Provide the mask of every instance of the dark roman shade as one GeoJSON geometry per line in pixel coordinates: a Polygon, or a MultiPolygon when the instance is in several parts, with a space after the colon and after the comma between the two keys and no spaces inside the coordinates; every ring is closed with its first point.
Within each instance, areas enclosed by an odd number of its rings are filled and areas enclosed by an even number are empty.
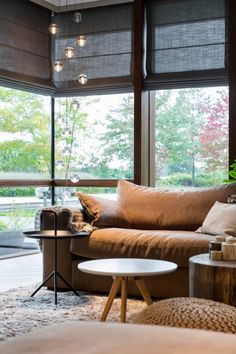
{"type": "Polygon", "coordinates": [[[145,79],[145,85],[149,88],[155,88],[169,86],[193,85],[202,85],[207,82],[211,82],[220,83],[227,82],[227,13],[225,0],[149,0],[147,11],[147,37],[148,41],[147,52],[147,75],[145,79]]]}
{"type": "Polygon", "coordinates": [[[54,91],[54,87],[51,81],[51,49],[50,36],[48,31],[48,27],[50,23],[50,12],[44,8],[24,0],[0,0],[0,85],[44,93],[50,93],[54,91]]]}
{"type": "Polygon", "coordinates": [[[119,91],[132,89],[132,41],[133,37],[132,14],[132,3],[93,8],[81,10],[82,21],[78,23],[73,22],[73,12],[55,14],[55,22],[60,26],[60,33],[56,35],[54,44],[55,52],[55,56],[54,60],[59,60],[63,63],[64,67],[60,73],[54,72],[53,77],[53,81],[57,89],[57,94],[73,94],[77,93],[82,94],[86,94],[90,91],[100,91],[115,90],[119,91]],[[65,59],[64,48],[71,45],[76,51],[75,57],[70,59],[65,59]],[[84,47],[79,47],[76,43],[76,39],[79,34],[86,34],[87,42],[84,47]],[[82,85],[78,82],[77,76],[82,73],[88,75],[88,81],[86,85],[82,85]]]}

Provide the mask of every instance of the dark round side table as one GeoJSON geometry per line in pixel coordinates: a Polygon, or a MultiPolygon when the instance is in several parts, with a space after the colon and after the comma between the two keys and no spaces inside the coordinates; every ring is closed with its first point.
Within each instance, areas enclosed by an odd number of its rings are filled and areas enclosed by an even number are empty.
{"type": "Polygon", "coordinates": [[[60,278],[64,283],[75,295],[79,296],[79,295],[57,270],[57,262],[58,246],[58,242],[62,239],[70,239],[77,238],[86,237],[90,235],[90,233],[85,231],[76,231],[76,232],[65,230],[57,230],[56,228],[53,230],[27,231],[22,233],[27,237],[36,239],[40,239],[44,240],[49,239],[54,241],[54,267],[53,271],[49,274],[47,278],[43,280],[42,284],[31,294],[31,298],[44,286],[49,279],[53,278],[54,282],[54,300],[56,306],[57,304],[57,294],[58,290],[57,283],[57,279],[60,278]]]}

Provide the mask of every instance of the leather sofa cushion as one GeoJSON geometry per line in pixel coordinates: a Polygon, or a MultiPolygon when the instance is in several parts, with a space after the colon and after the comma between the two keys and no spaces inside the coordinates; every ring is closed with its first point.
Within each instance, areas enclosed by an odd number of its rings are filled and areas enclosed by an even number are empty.
{"type": "Polygon", "coordinates": [[[85,211],[87,217],[87,221],[92,223],[94,227],[95,226],[100,228],[113,227],[120,227],[131,228],[121,209],[119,203],[115,200],[111,200],[86,194],[79,192],[76,193],[85,211]]]}
{"type": "Polygon", "coordinates": [[[189,258],[194,255],[208,252],[208,245],[210,240],[214,240],[213,236],[193,232],[165,230],[141,230],[133,229],[112,228],[100,229],[93,231],[89,237],[71,240],[71,252],[76,255],[83,257],[92,259],[103,258],[123,258],[121,257],[160,259],[175,262],[180,267],[188,267],[189,258]]]}
{"type": "Polygon", "coordinates": [[[226,203],[227,199],[230,194],[236,194],[236,183],[227,184],[212,188],[181,191],[157,189],[153,188],[136,185],[127,181],[121,180],[118,184],[118,198],[121,209],[132,228],[142,229],[187,230],[195,230],[201,226],[206,216],[210,209],[216,201],[226,203]]]}

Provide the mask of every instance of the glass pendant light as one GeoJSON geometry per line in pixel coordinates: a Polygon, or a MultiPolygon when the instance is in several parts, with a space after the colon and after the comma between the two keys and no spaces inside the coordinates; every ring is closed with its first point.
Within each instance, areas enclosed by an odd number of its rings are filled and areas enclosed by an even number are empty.
{"type": "Polygon", "coordinates": [[[65,156],[69,156],[71,153],[71,148],[67,146],[68,147],[65,147],[62,151],[62,152],[65,156]]]}
{"type": "Polygon", "coordinates": [[[57,122],[59,126],[63,126],[65,124],[65,120],[63,116],[59,115],[57,119],[57,122]]]}
{"type": "Polygon", "coordinates": [[[82,17],[80,12],[75,12],[73,16],[73,20],[76,24],[77,23],[81,22],[82,18],[82,17]]]}
{"type": "Polygon", "coordinates": [[[58,170],[59,170],[63,169],[64,165],[65,165],[63,160],[57,160],[56,162],[56,166],[58,170]]]}
{"type": "Polygon", "coordinates": [[[63,66],[62,62],[58,61],[55,61],[54,65],[54,69],[57,73],[58,72],[62,71],[63,67],[63,66]]]}
{"type": "Polygon", "coordinates": [[[67,127],[68,128],[63,129],[62,134],[64,137],[70,137],[72,134],[72,130],[71,129],[67,127]]]}
{"type": "Polygon", "coordinates": [[[75,51],[73,47],[66,47],[65,52],[66,59],[67,58],[73,58],[75,54],[75,51]]]}
{"type": "Polygon", "coordinates": [[[79,101],[75,100],[73,100],[72,103],[72,108],[75,112],[78,108],[79,110],[80,105],[79,101]]]}
{"type": "Polygon", "coordinates": [[[78,77],[78,79],[79,83],[84,84],[86,84],[88,80],[88,78],[86,74],[80,74],[78,77]]]}
{"type": "Polygon", "coordinates": [[[64,200],[68,200],[71,196],[71,193],[67,190],[62,193],[64,200]]]}
{"type": "Polygon", "coordinates": [[[78,174],[73,174],[71,177],[71,181],[72,183],[76,183],[79,182],[80,178],[78,174]]]}
{"type": "Polygon", "coordinates": [[[76,38],[78,39],[76,40],[78,45],[82,47],[85,46],[85,45],[87,41],[86,36],[82,35],[80,35],[76,38]]]}
{"type": "Polygon", "coordinates": [[[56,23],[52,23],[49,27],[49,32],[53,35],[57,34],[59,32],[59,28],[57,24],[56,23]]]}

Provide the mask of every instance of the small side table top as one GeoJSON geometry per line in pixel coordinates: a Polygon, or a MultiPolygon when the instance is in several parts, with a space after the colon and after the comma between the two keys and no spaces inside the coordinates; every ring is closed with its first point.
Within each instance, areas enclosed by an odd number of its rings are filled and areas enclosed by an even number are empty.
{"type": "Polygon", "coordinates": [[[33,230],[35,231],[24,231],[23,233],[25,236],[26,237],[38,239],[53,239],[72,238],[76,238],[85,237],[90,235],[90,233],[85,231],[78,231],[60,230],[56,230],[56,235],[54,230],[41,230],[37,231],[33,230]]]}
{"type": "Polygon", "coordinates": [[[202,265],[215,267],[230,268],[236,268],[236,261],[223,261],[225,260],[219,261],[215,261],[211,260],[208,253],[204,253],[206,254],[201,254],[194,256],[189,259],[189,262],[193,264],[197,264],[202,265]]]}
{"type": "Polygon", "coordinates": [[[177,269],[177,265],[174,263],[166,261],[149,259],[123,258],[113,258],[109,259],[94,260],[82,262],[77,266],[81,271],[93,274],[105,275],[109,276],[131,276],[135,277],[140,276],[148,276],[167,273],[172,272],[177,269]]]}

